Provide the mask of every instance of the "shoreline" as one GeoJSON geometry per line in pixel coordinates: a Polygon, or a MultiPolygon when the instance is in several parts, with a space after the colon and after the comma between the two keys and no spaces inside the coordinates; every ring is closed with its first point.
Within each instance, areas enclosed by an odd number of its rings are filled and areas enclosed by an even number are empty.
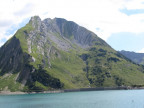
{"type": "Polygon", "coordinates": [[[74,92],[89,91],[96,91],[111,90],[137,90],[144,89],[144,87],[131,87],[127,86],[129,87],[104,87],[90,88],[86,88],[72,89],[57,90],[49,91],[35,92],[26,92],[18,91],[14,92],[8,91],[0,91],[0,95],[16,95],[29,94],[33,94],[48,93],[59,93],[74,92]]]}
{"type": "Polygon", "coordinates": [[[37,92],[26,92],[18,91],[14,92],[8,91],[0,91],[0,96],[3,95],[17,95],[30,94],[34,94],[47,93],[64,93],[64,90],[57,90],[53,91],[49,91],[37,92]]]}

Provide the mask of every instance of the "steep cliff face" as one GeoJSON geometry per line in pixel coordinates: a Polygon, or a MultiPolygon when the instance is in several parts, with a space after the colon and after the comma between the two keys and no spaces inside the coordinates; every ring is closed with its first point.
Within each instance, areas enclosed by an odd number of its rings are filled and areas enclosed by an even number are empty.
{"type": "Polygon", "coordinates": [[[0,50],[0,66],[1,72],[0,74],[3,75],[7,73],[8,74],[14,74],[20,72],[20,74],[18,78],[15,80],[21,81],[18,79],[23,79],[22,81],[23,83],[26,82],[27,79],[29,75],[30,70],[29,69],[25,69],[27,68],[26,66],[28,63],[30,59],[30,55],[26,54],[28,53],[23,53],[23,52],[20,46],[20,42],[15,36],[12,38],[3,46],[2,47],[0,50]],[[25,74],[22,76],[20,75],[25,74]]]}
{"type": "Polygon", "coordinates": [[[21,49],[19,40],[15,37],[14,37],[3,46],[2,47],[0,50],[0,56],[1,54],[0,58],[1,62],[0,60],[1,75],[2,75],[8,72],[11,73],[15,72],[20,71],[20,67],[21,69],[23,62],[22,64],[23,58],[22,49],[21,49]]]}
{"type": "Polygon", "coordinates": [[[128,86],[137,85],[143,85],[144,80],[143,67],[138,65],[134,64],[123,56],[114,50],[104,41],[97,36],[97,35],[83,27],[82,27],[75,23],[61,18],[48,19],[42,20],[37,16],[33,16],[29,22],[26,26],[18,30],[16,34],[7,42],[0,49],[0,83],[0,89],[4,90],[8,89],[14,91],[18,90],[31,91],[38,91],[58,89],[83,88],[93,87],[114,86],[120,86],[124,85],[128,86]],[[11,84],[17,86],[11,87],[10,82],[14,82],[11,84]],[[7,83],[3,82],[7,81],[7,83]]]}

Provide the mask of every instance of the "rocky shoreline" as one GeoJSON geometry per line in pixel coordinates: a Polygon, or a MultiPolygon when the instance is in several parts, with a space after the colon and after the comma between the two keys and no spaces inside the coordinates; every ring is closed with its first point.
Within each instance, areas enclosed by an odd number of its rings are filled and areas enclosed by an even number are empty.
{"type": "Polygon", "coordinates": [[[49,91],[37,92],[24,92],[18,91],[14,92],[8,91],[0,91],[0,95],[14,95],[27,94],[31,94],[46,93],[59,93],[70,92],[74,92],[89,91],[94,91],[109,90],[135,90],[144,89],[144,87],[131,87],[127,86],[129,87],[103,87],[91,88],[87,88],[73,89],[58,90],[49,91]]]}

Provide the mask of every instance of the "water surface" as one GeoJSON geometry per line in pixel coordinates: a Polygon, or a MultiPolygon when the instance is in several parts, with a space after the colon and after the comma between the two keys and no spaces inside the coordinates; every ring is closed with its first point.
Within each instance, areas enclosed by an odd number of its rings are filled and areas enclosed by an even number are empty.
{"type": "Polygon", "coordinates": [[[60,93],[41,94],[34,94],[16,95],[1,95],[0,98],[0,108],[144,108],[144,90],[109,90],[105,91],[96,91],[78,92],[60,93]]]}

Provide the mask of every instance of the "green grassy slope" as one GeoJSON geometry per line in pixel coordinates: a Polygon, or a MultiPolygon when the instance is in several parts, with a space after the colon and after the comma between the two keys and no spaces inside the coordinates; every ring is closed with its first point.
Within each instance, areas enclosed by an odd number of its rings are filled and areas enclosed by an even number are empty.
{"type": "Polygon", "coordinates": [[[127,59],[119,53],[107,47],[96,46],[96,47],[91,48],[88,53],[85,54],[86,58],[87,66],[87,76],[90,82],[93,87],[97,86],[99,87],[104,86],[102,87],[109,86],[125,86],[144,85],[144,70],[143,66],[137,65],[129,60],[127,59]]]}
{"type": "MultiPolygon", "coordinates": [[[[79,88],[98,87],[105,87],[128,86],[134,86],[138,85],[144,86],[144,69],[142,65],[137,65],[126,58],[114,50],[102,40],[96,37],[96,35],[92,35],[92,38],[96,38],[94,42],[92,41],[94,45],[84,49],[70,41],[75,40],[72,33],[69,28],[67,31],[66,23],[64,34],[65,38],[69,39],[69,43],[73,47],[67,51],[58,48],[57,44],[49,38],[49,36],[45,37],[44,41],[40,31],[36,31],[33,37],[28,36],[31,32],[36,30],[32,27],[32,22],[29,22],[26,26],[17,31],[14,37],[6,43],[4,47],[10,46],[12,39],[15,38],[21,43],[19,43],[22,55],[27,55],[26,57],[22,56],[22,61],[19,63],[24,63],[19,70],[20,71],[14,72],[12,70],[11,74],[6,77],[5,78],[5,74],[0,76],[0,90],[8,89],[12,91],[24,90],[25,91],[42,91],[46,90],[65,89],[79,88]],[[24,87],[21,85],[26,79],[26,83],[24,87]],[[18,73],[20,77],[17,81],[18,73]],[[30,43],[27,42],[30,41],[30,43]]],[[[51,33],[63,42],[68,42],[57,33],[51,33]]],[[[11,59],[10,56],[6,63],[10,63],[11,59]]],[[[14,53],[18,51],[11,49],[14,53]]],[[[0,58],[5,52],[2,55],[0,52],[0,58]]],[[[17,66],[16,69],[17,71],[17,66]]]]}
{"type": "Polygon", "coordinates": [[[12,74],[8,75],[5,75],[3,78],[1,75],[0,80],[0,90],[4,91],[5,90],[11,90],[12,92],[22,90],[22,86],[21,83],[20,83],[16,81],[17,74],[12,74]]]}

